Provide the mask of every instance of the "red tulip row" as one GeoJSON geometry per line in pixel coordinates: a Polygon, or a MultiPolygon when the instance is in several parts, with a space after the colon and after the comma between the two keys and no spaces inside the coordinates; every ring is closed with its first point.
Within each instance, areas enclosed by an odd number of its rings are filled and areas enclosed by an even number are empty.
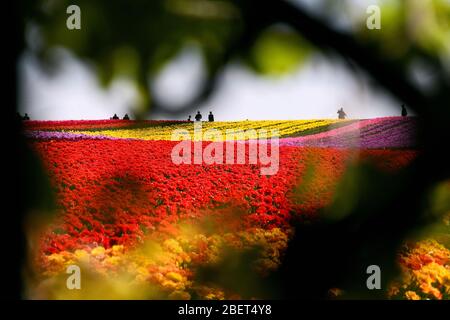
{"type": "MultiPolygon", "coordinates": [[[[59,213],[57,218],[42,240],[44,255],[62,251],[101,246],[108,248],[116,244],[131,244],[142,241],[148,234],[157,232],[170,233],[172,224],[183,219],[192,220],[208,215],[222,222],[224,228],[230,227],[243,229],[251,227],[270,229],[274,227],[288,228],[292,215],[310,215],[331,201],[336,182],[345,170],[347,160],[355,154],[348,150],[314,148],[280,147],[280,171],[274,176],[260,175],[260,165],[174,165],[171,159],[171,150],[177,142],[163,141],[91,140],[70,141],[60,140],[30,141],[42,159],[48,171],[56,195],[59,213]],[[313,168],[314,175],[306,177],[307,167],[313,168]],[[299,194],[297,186],[304,187],[299,194]]],[[[401,167],[414,158],[415,151],[367,150],[360,153],[361,158],[387,159],[382,166],[389,170],[401,167]]]]}
{"type": "Polygon", "coordinates": [[[66,120],[62,121],[29,121],[23,122],[24,128],[28,130],[45,130],[49,131],[72,130],[86,130],[124,128],[140,128],[154,125],[158,125],[174,123],[182,123],[187,121],[169,120],[136,120],[132,121],[126,120],[66,120]]]}

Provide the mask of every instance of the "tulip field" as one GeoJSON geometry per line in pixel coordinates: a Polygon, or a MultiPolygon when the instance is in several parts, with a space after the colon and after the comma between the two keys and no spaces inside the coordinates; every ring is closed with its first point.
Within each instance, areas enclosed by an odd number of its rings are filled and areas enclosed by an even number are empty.
{"type": "MultiPolygon", "coordinates": [[[[184,121],[137,121],[115,120],[63,121],[24,121],[24,133],[30,146],[38,155],[49,178],[56,202],[54,217],[41,233],[33,257],[37,278],[30,285],[30,297],[49,299],[240,299],[259,298],[225,290],[217,284],[197,281],[197,268],[218,263],[226,250],[242,250],[259,245],[263,251],[254,262],[255,272],[264,275],[276,270],[283,261],[283,254],[293,233],[292,220],[303,217],[313,219],[320,209],[330,204],[337,184],[349,165],[372,160],[380,170],[392,171],[401,170],[414,160],[418,153],[415,136],[417,126],[415,117],[392,117],[366,120],[326,120],[203,122],[203,128],[223,130],[276,129],[279,133],[279,171],[273,175],[260,175],[261,164],[173,164],[170,152],[178,142],[170,140],[174,129],[183,129],[193,133],[193,123],[184,121]],[[72,263],[88,270],[83,287],[91,290],[66,291],[58,280],[72,263]],[[300,188],[311,165],[315,168],[306,188],[300,188]]],[[[426,240],[409,246],[405,252],[399,253],[399,262],[406,277],[392,286],[389,297],[405,299],[443,299],[450,294],[450,250],[435,240],[426,240]]],[[[202,141],[202,148],[206,148],[211,141],[202,141]]]]}

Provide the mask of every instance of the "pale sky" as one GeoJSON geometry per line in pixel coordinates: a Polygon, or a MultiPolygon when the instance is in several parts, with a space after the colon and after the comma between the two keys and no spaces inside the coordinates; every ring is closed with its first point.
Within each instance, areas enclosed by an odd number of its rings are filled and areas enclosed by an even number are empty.
{"type": "MultiPolygon", "coordinates": [[[[369,118],[400,115],[401,102],[395,100],[383,91],[374,87],[365,74],[355,74],[338,58],[333,60],[318,53],[290,74],[280,78],[273,78],[257,75],[237,61],[227,67],[217,90],[210,99],[191,112],[192,117],[199,109],[205,117],[212,110],[217,120],[336,118],[338,108],[343,107],[350,118],[369,118]]],[[[128,112],[137,96],[133,85],[126,79],[118,79],[107,89],[101,88],[94,72],[91,67],[64,50],[57,50],[63,67],[51,77],[41,71],[32,54],[25,53],[19,63],[19,111],[28,113],[32,119],[47,120],[88,119],[107,119],[116,113],[121,117],[128,112]]],[[[205,79],[205,71],[201,55],[195,47],[188,47],[183,50],[162,72],[156,79],[150,79],[156,94],[155,98],[168,104],[174,109],[184,101],[194,97],[199,86],[205,79]]],[[[365,21],[367,7],[372,4],[379,5],[387,1],[400,1],[398,0],[343,0],[340,6],[323,7],[326,1],[312,0],[289,0],[295,4],[301,6],[325,19],[336,28],[347,31],[365,21]]],[[[177,119],[173,115],[157,114],[156,119],[177,119]]],[[[188,114],[181,114],[178,119],[187,119],[188,114]]],[[[418,78],[426,80],[422,71],[418,78]]],[[[31,39],[37,39],[36,35],[31,39]]]]}
{"type": "MultiPolygon", "coordinates": [[[[342,106],[350,118],[368,118],[399,115],[401,103],[394,100],[382,91],[378,91],[368,84],[368,79],[363,75],[356,75],[339,60],[329,60],[318,53],[291,74],[278,78],[274,78],[258,75],[236,62],[227,68],[220,82],[219,88],[211,98],[198,108],[204,116],[212,110],[217,120],[274,119],[293,119],[336,118],[338,108],[342,106]]],[[[116,80],[107,90],[101,88],[94,72],[88,65],[77,59],[67,51],[60,52],[63,67],[50,77],[43,73],[32,55],[25,54],[19,64],[20,87],[19,92],[20,113],[27,112],[32,119],[44,120],[91,119],[107,119],[115,113],[122,117],[136,98],[135,90],[130,82],[125,79],[116,80]]],[[[174,109],[183,101],[193,96],[199,85],[204,79],[204,70],[201,55],[193,48],[187,48],[174,59],[153,82],[158,99],[172,105],[174,109]]],[[[175,117],[163,114],[157,114],[156,119],[176,119],[175,117]]],[[[178,119],[187,119],[187,115],[180,115],[178,119]]]]}
{"type": "MultiPolygon", "coordinates": [[[[351,118],[368,118],[399,115],[400,104],[385,94],[369,86],[367,77],[361,74],[357,75],[348,70],[341,60],[331,61],[319,54],[315,54],[305,65],[301,66],[291,74],[278,78],[257,75],[243,66],[236,63],[228,67],[220,83],[218,92],[210,99],[198,108],[205,115],[212,110],[218,120],[273,119],[290,119],[335,118],[338,107],[342,107],[351,118]]],[[[200,59],[193,50],[186,50],[170,65],[166,68],[156,83],[156,88],[160,89],[161,94],[160,98],[167,103],[177,104],[183,97],[187,97],[191,91],[191,86],[195,81],[190,74],[203,74],[199,71],[188,72],[189,68],[196,68],[202,65],[200,59]]],[[[165,118],[169,115],[160,114],[160,118],[165,118]]]]}

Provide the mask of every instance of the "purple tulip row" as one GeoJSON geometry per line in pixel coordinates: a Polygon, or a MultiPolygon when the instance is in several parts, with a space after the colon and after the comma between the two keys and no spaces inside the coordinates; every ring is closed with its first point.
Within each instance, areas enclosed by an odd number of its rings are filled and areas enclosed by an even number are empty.
{"type": "Polygon", "coordinates": [[[29,138],[43,140],[70,140],[74,141],[90,139],[88,140],[135,140],[133,139],[127,139],[110,137],[106,136],[96,135],[95,136],[91,135],[81,134],[68,132],[52,131],[31,131],[25,131],[25,135],[29,138]]]}
{"type": "Polygon", "coordinates": [[[366,120],[362,120],[340,128],[327,131],[318,134],[300,137],[280,139],[280,145],[289,146],[329,147],[336,148],[409,148],[417,146],[415,137],[417,126],[416,119],[412,117],[405,118],[399,117],[393,117],[391,118],[383,118],[366,120]]]}

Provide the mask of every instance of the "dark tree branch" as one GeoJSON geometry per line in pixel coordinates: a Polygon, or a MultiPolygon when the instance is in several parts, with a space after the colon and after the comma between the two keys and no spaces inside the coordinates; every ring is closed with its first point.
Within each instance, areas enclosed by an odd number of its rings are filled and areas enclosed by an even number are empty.
{"type": "Polygon", "coordinates": [[[344,57],[352,59],[363,69],[367,71],[378,83],[395,96],[417,111],[426,111],[427,99],[413,83],[408,79],[407,72],[400,62],[392,60],[381,54],[377,47],[357,42],[354,37],[334,30],[318,19],[313,17],[299,8],[285,1],[273,0],[263,0],[255,4],[252,0],[234,1],[241,8],[243,15],[243,20],[246,24],[244,33],[235,44],[229,47],[222,59],[222,64],[215,67],[198,96],[184,105],[174,110],[162,104],[152,104],[152,112],[163,112],[174,115],[187,112],[192,110],[205,100],[209,98],[216,88],[218,81],[225,65],[237,54],[241,52],[244,47],[248,47],[256,37],[265,27],[275,23],[285,23],[291,26],[316,47],[326,52],[335,52],[344,57]]]}
{"type": "Polygon", "coordinates": [[[355,61],[360,67],[368,72],[378,83],[395,96],[399,98],[418,111],[423,107],[426,99],[408,78],[407,73],[400,62],[392,60],[380,53],[378,48],[356,41],[354,37],[332,29],[321,21],[308,14],[301,9],[287,2],[283,1],[266,0],[261,2],[262,12],[259,9],[259,14],[264,15],[267,19],[273,23],[280,22],[287,23],[314,45],[324,51],[333,51],[339,54],[345,58],[349,58],[355,61]]]}
{"type": "Polygon", "coordinates": [[[248,24],[237,38],[229,44],[224,53],[220,58],[220,60],[209,67],[208,77],[205,81],[200,91],[195,98],[180,106],[175,109],[167,106],[157,101],[152,101],[150,108],[150,113],[153,114],[159,112],[165,113],[171,115],[178,115],[188,113],[195,110],[202,103],[212,96],[212,94],[216,91],[224,70],[230,61],[242,52],[246,52],[253,43],[263,28],[252,24],[248,24]]]}

